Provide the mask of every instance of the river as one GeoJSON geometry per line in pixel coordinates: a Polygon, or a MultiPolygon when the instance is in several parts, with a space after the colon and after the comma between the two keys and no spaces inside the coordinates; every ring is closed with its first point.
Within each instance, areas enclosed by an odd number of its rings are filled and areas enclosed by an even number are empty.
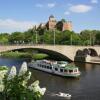
{"type": "MultiPolygon", "coordinates": [[[[70,94],[72,95],[72,99],[70,100],[100,100],[100,65],[96,64],[80,63],[75,63],[78,67],[79,65],[79,70],[81,71],[81,75],[79,79],[71,78],[65,78],[53,75],[47,73],[32,69],[33,68],[29,68],[30,71],[31,69],[32,74],[31,81],[39,80],[40,82],[40,86],[43,87],[45,86],[47,89],[45,96],[44,95],[43,100],[65,100],[65,98],[60,98],[53,95],[59,92],[71,93],[70,94]]],[[[27,62],[30,60],[26,59],[14,59],[0,58],[0,66],[3,65],[9,66],[10,67],[14,65],[15,67],[16,65],[18,70],[19,69],[23,61],[27,61],[27,62]]]]}

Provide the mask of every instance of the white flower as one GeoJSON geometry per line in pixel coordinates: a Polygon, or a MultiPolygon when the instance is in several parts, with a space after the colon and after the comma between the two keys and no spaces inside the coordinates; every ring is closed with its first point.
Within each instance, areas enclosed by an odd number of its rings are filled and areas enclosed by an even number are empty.
{"type": "Polygon", "coordinates": [[[28,75],[25,79],[27,82],[29,80],[31,76],[31,72],[29,71],[28,75]]]}
{"type": "Polygon", "coordinates": [[[46,88],[41,88],[40,92],[41,96],[42,94],[43,96],[46,91],[46,88]]]}
{"type": "Polygon", "coordinates": [[[0,79],[3,79],[5,74],[8,72],[8,68],[5,66],[0,67],[5,69],[1,70],[0,71],[0,79]]]}
{"type": "Polygon", "coordinates": [[[37,81],[36,81],[29,86],[28,89],[31,91],[33,91],[33,93],[38,92],[42,95],[44,95],[44,94],[46,90],[46,88],[40,88],[38,79],[37,81]]]}
{"type": "Polygon", "coordinates": [[[37,87],[33,87],[33,92],[38,92],[42,95],[44,95],[44,94],[46,90],[46,88],[40,88],[40,86],[35,86],[37,87]]]}
{"type": "Polygon", "coordinates": [[[27,81],[23,81],[22,85],[25,87],[26,87],[27,81]]]}
{"type": "Polygon", "coordinates": [[[34,82],[27,88],[29,89],[34,92],[35,92],[39,91],[40,87],[39,86],[39,81],[38,80],[34,82]]]}
{"type": "Polygon", "coordinates": [[[16,68],[17,67],[13,66],[10,71],[10,72],[8,76],[8,80],[9,80],[15,77],[16,75],[16,68]]]}
{"type": "Polygon", "coordinates": [[[35,92],[39,92],[40,91],[40,87],[38,86],[34,87],[33,86],[33,90],[34,94],[35,92]]]}
{"type": "Polygon", "coordinates": [[[1,86],[0,84],[0,92],[3,92],[4,88],[4,87],[3,83],[1,86]]]}
{"type": "Polygon", "coordinates": [[[33,87],[39,86],[39,81],[38,80],[33,83],[30,85],[33,87]]]}
{"type": "Polygon", "coordinates": [[[28,88],[31,92],[33,90],[32,86],[28,86],[28,88]]]}
{"type": "Polygon", "coordinates": [[[27,73],[27,63],[25,62],[24,61],[21,67],[19,72],[19,76],[23,75],[23,73],[24,75],[26,71],[27,73]]]}

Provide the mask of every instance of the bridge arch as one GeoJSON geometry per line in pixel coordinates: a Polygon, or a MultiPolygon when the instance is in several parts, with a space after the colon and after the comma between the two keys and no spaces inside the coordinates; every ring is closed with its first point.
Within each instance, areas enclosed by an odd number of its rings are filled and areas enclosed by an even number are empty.
{"type": "Polygon", "coordinates": [[[71,62],[72,60],[63,54],[60,53],[56,51],[47,49],[39,48],[29,48],[25,47],[27,48],[18,48],[16,49],[12,48],[14,49],[4,51],[4,52],[11,51],[17,51],[25,49],[33,49],[33,51],[36,50],[40,52],[38,53],[45,53],[49,55],[50,56],[52,56],[49,58],[53,58],[55,60],[62,60],[71,62]]]}
{"type": "Polygon", "coordinates": [[[98,56],[98,54],[96,50],[91,48],[89,48],[89,52],[90,56],[98,56]]]}
{"type": "Polygon", "coordinates": [[[66,60],[70,62],[72,61],[70,58],[64,55],[63,54],[56,51],[47,49],[39,48],[34,48],[34,50],[38,50],[39,52],[49,54],[47,55],[51,56],[51,59],[52,57],[55,61],[57,59],[58,60],[62,60],[66,61],[66,60]]]}

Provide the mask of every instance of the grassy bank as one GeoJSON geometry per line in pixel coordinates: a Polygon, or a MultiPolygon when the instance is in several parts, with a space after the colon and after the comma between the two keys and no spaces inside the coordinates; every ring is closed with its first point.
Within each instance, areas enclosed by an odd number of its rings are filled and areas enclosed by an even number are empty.
{"type": "Polygon", "coordinates": [[[18,52],[18,51],[13,52],[11,51],[12,52],[7,52],[1,53],[1,57],[12,58],[30,58],[31,56],[31,54],[30,54],[26,52],[27,53],[22,52],[18,52]]]}
{"type": "Polygon", "coordinates": [[[33,59],[38,60],[46,58],[48,58],[48,55],[47,54],[39,53],[38,54],[34,54],[32,57],[33,59]]]}
{"type": "Polygon", "coordinates": [[[29,52],[22,52],[14,51],[16,52],[11,51],[9,52],[5,52],[1,53],[1,57],[12,58],[31,58],[35,60],[42,59],[44,59],[48,57],[48,55],[47,54],[39,53],[33,54],[29,52]]]}

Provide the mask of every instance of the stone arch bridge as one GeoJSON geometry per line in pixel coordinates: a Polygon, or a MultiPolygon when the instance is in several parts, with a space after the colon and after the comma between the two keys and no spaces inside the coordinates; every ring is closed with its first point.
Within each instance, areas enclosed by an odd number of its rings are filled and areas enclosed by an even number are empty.
{"type": "Polygon", "coordinates": [[[96,58],[98,57],[99,59],[100,55],[100,46],[74,46],[60,45],[9,45],[5,46],[0,46],[0,52],[2,52],[14,50],[20,49],[29,48],[39,49],[44,51],[53,52],[61,55],[65,57],[66,58],[67,58],[72,61],[80,61],[84,59],[85,62],[87,62],[92,58],[98,59],[96,58]]]}

